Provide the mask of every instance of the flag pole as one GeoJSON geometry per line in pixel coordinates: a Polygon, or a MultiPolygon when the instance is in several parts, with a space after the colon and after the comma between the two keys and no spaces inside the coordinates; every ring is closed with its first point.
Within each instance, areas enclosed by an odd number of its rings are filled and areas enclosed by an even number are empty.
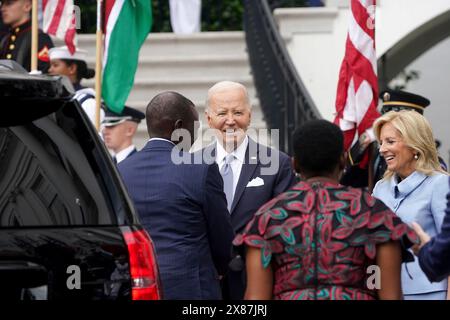
{"type": "Polygon", "coordinates": [[[102,4],[103,0],[97,0],[97,19],[96,42],[96,77],[95,81],[96,101],[96,112],[95,123],[97,131],[101,130],[100,129],[100,113],[101,105],[102,89],[101,85],[102,73],[102,59],[103,47],[102,16],[102,4]]]}
{"type": "Polygon", "coordinates": [[[37,73],[37,69],[38,63],[37,64],[38,56],[38,23],[38,0],[32,0],[32,28],[31,49],[31,73],[37,73]]]}

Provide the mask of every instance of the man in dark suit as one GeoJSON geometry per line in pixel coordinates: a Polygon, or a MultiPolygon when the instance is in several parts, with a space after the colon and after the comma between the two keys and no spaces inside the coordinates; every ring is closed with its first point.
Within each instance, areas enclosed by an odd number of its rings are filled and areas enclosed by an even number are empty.
{"type": "Polygon", "coordinates": [[[176,145],[192,144],[194,135],[194,122],[198,120],[198,113],[190,100],[175,92],[164,92],[153,98],[147,107],[146,118],[150,140],[142,150],[118,165],[120,173],[139,214],[141,222],[153,239],[156,250],[164,298],[169,299],[221,299],[220,275],[224,274],[231,258],[233,233],[223,191],[223,184],[217,164],[195,164],[191,155],[180,150],[176,145]],[[184,159],[186,163],[181,163],[179,159],[184,159]]]}
{"type": "Polygon", "coordinates": [[[435,282],[441,281],[450,275],[450,192],[447,196],[447,204],[446,213],[442,225],[441,232],[430,240],[430,238],[417,223],[413,223],[412,226],[421,240],[420,245],[412,248],[418,257],[420,266],[430,281],[435,282]]]}
{"type": "MultiPolygon", "coordinates": [[[[241,84],[234,82],[224,81],[216,84],[209,89],[206,110],[206,117],[210,128],[215,130],[217,141],[211,145],[202,150],[205,158],[212,155],[219,166],[224,182],[224,189],[231,218],[231,222],[235,233],[241,232],[259,208],[274,197],[288,189],[296,181],[290,158],[285,154],[257,143],[248,136],[247,132],[251,119],[251,106],[246,88],[241,84]]],[[[223,289],[224,297],[228,299],[243,299],[246,281],[243,259],[244,255],[240,253],[232,261],[229,272],[223,282],[223,289]]]]}
{"type": "Polygon", "coordinates": [[[138,152],[133,142],[133,138],[137,131],[139,123],[145,118],[145,114],[138,110],[125,106],[123,110],[120,114],[115,113],[108,109],[106,110],[104,119],[102,123],[102,133],[106,147],[114,152],[113,159],[115,163],[118,163],[138,152]]]}

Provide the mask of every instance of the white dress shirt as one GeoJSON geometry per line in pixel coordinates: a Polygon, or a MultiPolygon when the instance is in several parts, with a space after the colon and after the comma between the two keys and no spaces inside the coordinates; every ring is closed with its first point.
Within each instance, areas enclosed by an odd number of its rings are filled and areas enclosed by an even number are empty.
{"type": "MultiPolygon", "coordinates": [[[[235,193],[238,182],[242,168],[242,166],[245,160],[245,156],[248,144],[248,136],[246,136],[241,144],[231,153],[234,157],[230,164],[233,172],[233,199],[235,193]]],[[[216,163],[218,164],[220,171],[225,164],[225,157],[229,154],[223,147],[219,142],[217,142],[216,153],[216,163]]]]}
{"type": "Polygon", "coordinates": [[[128,156],[136,147],[134,145],[130,145],[130,146],[118,152],[115,156],[117,163],[119,163],[124,160],[124,159],[128,157],[128,156]]]}
{"type": "Polygon", "coordinates": [[[152,138],[148,140],[148,142],[153,141],[157,141],[157,140],[161,141],[165,141],[170,143],[174,145],[175,146],[177,145],[173,142],[167,139],[161,138],[152,138]]]}

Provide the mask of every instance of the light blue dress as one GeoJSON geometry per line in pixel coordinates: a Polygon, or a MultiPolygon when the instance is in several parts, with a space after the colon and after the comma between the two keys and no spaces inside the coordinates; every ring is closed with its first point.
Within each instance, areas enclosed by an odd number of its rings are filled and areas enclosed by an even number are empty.
{"type": "MultiPolygon", "coordinates": [[[[389,179],[380,180],[375,186],[373,192],[373,196],[381,200],[406,223],[416,222],[432,237],[440,232],[443,219],[445,214],[446,202],[446,195],[449,191],[448,176],[442,173],[436,172],[431,176],[415,171],[405,179],[399,183],[395,175],[389,179]]],[[[421,299],[435,299],[439,296],[444,300],[446,296],[447,284],[447,279],[437,283],[430,283],[420,267],[416,256],[415,261],[402,264],[402,288],[406,299],[408,299],[408,295],[415,295],[410,298],[421,299]],[[432,295],[428,294],[436,293],[432,295]]]]}

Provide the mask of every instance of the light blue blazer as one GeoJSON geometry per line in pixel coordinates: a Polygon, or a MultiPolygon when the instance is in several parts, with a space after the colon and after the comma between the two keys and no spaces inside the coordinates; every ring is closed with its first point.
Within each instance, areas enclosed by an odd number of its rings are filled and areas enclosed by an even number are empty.
{"type": "MultiPolygon", "coordinates": [[[[381,180],[375,185],[373,192],[373,196],[381,200],[406,223],[416,222],[432,237],[440,232],[446,208],[446,195],[449,191],[448,176],[442,173],[436,172],[431,176],[415,171],[405,179],[398,183],[396,175],[390,178],[381,180]]],[[[414,257],[416,261],[402,264],[402,288],[404,294],[419,294],[447,290],[447,280],[435,283],[431,283],[421,269],[419,265],[417,257],[414,257]]]]}

